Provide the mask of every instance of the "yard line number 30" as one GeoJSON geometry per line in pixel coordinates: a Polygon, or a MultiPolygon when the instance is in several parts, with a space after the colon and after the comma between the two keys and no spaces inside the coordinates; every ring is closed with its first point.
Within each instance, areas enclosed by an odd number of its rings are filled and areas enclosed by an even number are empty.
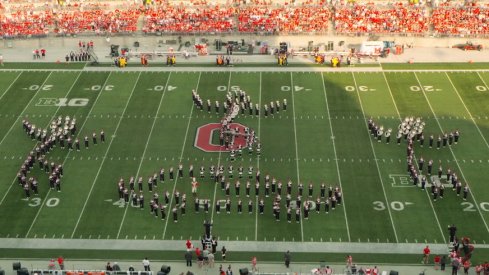
{"type": "MultiPolygon", "coordinates": [[[[53,198],[50,198],[45,201],[45,205],[48,207],[54,207],[58,206],[60,201],[59,198],[53,198]]],[[[30,200],[28,206],[33,207],[37,207],[41,205],[42,203],[42,202],[41,198],[37,198],[37,197],[30,200]]]]}

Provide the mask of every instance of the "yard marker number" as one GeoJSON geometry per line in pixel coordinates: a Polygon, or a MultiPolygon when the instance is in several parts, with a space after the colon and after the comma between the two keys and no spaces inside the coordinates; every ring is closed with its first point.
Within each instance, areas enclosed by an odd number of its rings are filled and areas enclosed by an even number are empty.
{"type": "MultiPolygon", "coordinates": [[[[225,92],[228,91],[228,90],[226,85],[222,85],[217,87],[217,91],[225,92]]],[[[230,90],[234,92],[235,91],[239,91],[241,90],[240,86],[230,86],[230,90]]]]}
{"type": "MultiPolygon", "coordinates": [[[[103,85],[94,85],[89,88],[85,88],[85,90],[98,91],[102,89],[102,86],[103,85]]],[[[114,87],[114,85],[106,85],[103,89],[105,91],[112,91],[114,87]]]]}
{"type": "Polygon", "coordinates": [[[423,90],[427,92],[440,91],[442,90],[440,89],[436,89],[432,86],[429,85],[425,86],[418,86],[414,85],[416,86],[410,86],[410,90],[414,92],[419,92],[423,90]]]}
{"type": "MultiPolygon", "coordinates": [[[[472,212],[476,211],[474,204],[470,202],[463,202],[460,204],[464,207],[463,211],[468,212],[472,212]]],[[[489,202],[481,202],[479,205],[482,210],[486,212],[489,212],[489,202]]]]}
{"type": "Polygon", "coordinates": [[[40,89],[44,91],[48,91],[52,90],[53,86],[54,85],[32,85],[27,88],[22,88],[25,90],[35,91],[40,89]]]}
{"type": "MultiPolygon", "coordinates": [[[[54,207],[58,206],[60,201],[59,198],[50,198],[46,200],[45,205],[48,207],[54,207]]],[[[41,198],[34,198],[29,202],[28,206],[33,207],[37,207],[41,205],[41,198]]]]}
{"type": "MultiPolygon", "coordinates": [[[[405,209],[405,206],[411,205],[414,203],[410,202],[392,201],[390,204],[391,208],[396,211],[401,211],[405,209]]],[[[382,201],[374,201],[373,203],[374,207],[373,208],[378,211],[382,211],[386,210],[386,206],[384,202],[382,201]]]]}
{"type": "MultiPolygon", "coordinates": [[[[296,92],[303,91],[309,91],[312,89],[305,89],[304,87],[295,85],[294,87],[294,91],[296,92]]],[[[281,86],[281,91],[287,92],[291,91],[291,86],[281,86]]]]}
{"type": "Polygon", "coordinates": [[[478,85],[477,87],[476,85],[476,90],[482,92],[484,92],[488,90],[489,89],[485,86],[478,85]]]}
{"type": "MultiPolygon", "coordinates": [[[[375,89],[370,88],[367,86],[358,86],[358,90],[362,92],[371,91],[375,91],[375,89]]],[[[345,90],[349,92],[354,92],[356,90],[355,86],[345,86],[345,90]]]]}
{"type": "MultiPolygon", "coordinates": [[[[157,85],[155,86],[153,87],[155,88],[150,88],[147,90],[154,91],[164,91],[165,87],[164,85],[157,85]]],[[[178,87],[169,85],[167,88],[168,91],[172,91],[176,89],[178,87]]]]}

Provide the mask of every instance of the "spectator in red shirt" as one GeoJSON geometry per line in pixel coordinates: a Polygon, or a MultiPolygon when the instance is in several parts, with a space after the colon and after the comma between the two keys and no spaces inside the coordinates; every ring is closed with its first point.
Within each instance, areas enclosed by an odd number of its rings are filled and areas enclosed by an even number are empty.
{"type": "Polygon", "coordinates": [[[429,256],[431,251],[430,250],[428,244],[423,250],[423,259],[422,263],[427,264],[428,264],[429,260],[429,256]]]}
{"type": "Polygon", "coordinates": [[[59,256],[57,260],[59,267],[61,270],[64,270],[64,258],[61,256],[59,256]]]}
{"type": "Polygon", "coordinates": [[[187,240],[186,243],[187,250],[190,250],[193,246],[190,240],[187,240]]]}

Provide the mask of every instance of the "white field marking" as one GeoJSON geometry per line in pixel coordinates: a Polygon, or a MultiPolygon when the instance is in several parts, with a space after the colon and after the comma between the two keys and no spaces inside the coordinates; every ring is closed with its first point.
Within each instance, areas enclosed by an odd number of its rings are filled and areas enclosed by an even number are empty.
{"type": "MultiPolygon", "coordinates": [[[[28,108],[33,100],[35,99],[39,92],[40,90],[41,92],[42,88],[50,77],[52,73],[50,73],[44,80],[35,93],[31,98],[24,108],[21,112],[21,113],[14,122],[9,129],[0,142],[0,146],[1,145],[12,130],[17,124],[17,122],[22,116],[28,108]]],[[[13,83],[8,87],[10,88],[13,84],[13,83]]],[[[4,95],[6,93],[5,91],[4,95]]],[[[1,100],[1,96],[0,98],[1,100]]]]}
{"type": "MultiPolygon", "coordinates": [[[[294,89],[291,89],[292,99],[293,120],[294,132],[295,149],[296,161],[297,183],[299,184],[300,182],[299,163],[298,146],[297,139],[296,118],[295,112],[294,97],[294,89]]],[[[301,241],[304,242],[303,222],[302,217],[303,216],[301,213],[300,217],[301,235],[301,241]]],[[[293,75],[291,71],[290,75],[291,87],[294,87],[293,79],[293,75]]]]}
{"type": "Polygon", "coordinates": [[[23,72],[20,72],[17,76],[4,91],[0,97],[0,101],[4,96],[10,89],[13,85],[18,79],[23,72]]]}
{"type": "MultiPolygon", "coordinates": [[[[218,184],[214,184],[214,190],[212,203],[211,210],[211,221],[213,221],[213,216],[214,216],[216,200],[217,188],[218,184]]],[[[228,85],[227,86],[227,94],[230,90],[231,82],[231,70],[229,73],[228,85]]],[[[218,162],[217,167],[221,166],[220,165],[221,159],[221,155],[222,151],[220,149],[218,156],[218,162]]]]}
{"type": "MultiPolygon", "coordinates": [[[[463,100],[460,95],[457,88],[456,88],[448,74],[448,73],[445,72],[446,75],[449,81],[452,86],[458,97],[462,103],[474,125],[477,129],[484,142],[489,149],[489,145],[477,124],[475,121],[474,117],[470,112],[468,108],[463,100]]],[[[484,85],[488,88],[485,82],[486,81],[483,81],[484,85]]],[[[481,76],[478,73],[479,77],[481,76]]]]}
{"type": "MultiPolygon", "coordinates": [[[[32,222],[25,236],[28,237],[28,236],[34,225],[45,204],[46,201],[49,197],[49,195],[52,189],[49,189],[46,195],[37,212],[35,217],[32,222]]],[[[90,114],[92,111],[101,94],[102,94],[102,89],[98,94],[88,114],[90,114]]],[[[81,133],[87,121],[89,116],[87,116],[87,117],[84,121],[79,130],[78,133],[81,133]]],[[[106,85],[108,80],[110,77],[111,73],[109,73],[104,83],[104,87],[106,85]]],[[[64,166],[67,159],[67,158],[63,161],[62,165],[64,166]]],[[[72,85],[70,89],[71,92],[71,90],[76,82],[76,80],[72,85]]],[[[68,158],[68,155],[73,151],[68,151],[67,156],[68,158]]]]}
{"type": "MultiPolygon", "coordinates": [[[[85,201],[80,214],[78,218],[70,238],[74,238],[73,237],[77,229],[85,210],[94,187],[104,163],[107,158],[107,155],[114,139],[113,137],[110,141],[105,153],[99,166],[99,168],[90,188],[89,193],[85,201]]],[[[129,97],[123,110],[123,112],[119,119],[118,123],[114,131],[114,136],[116,132],[117,132],[125,113],[133,94],[135,90],[135,88],[139,80],[141,73],[142,72],[140,72],[134,84],[129,97]]],[[[107,82],[107,79],[104,85],[105,86],[107,82]]],[[[100,90],[103,91],[103,88],[100,90]]],[[[98,96],[97,99],[98,101],[98,96]]],[[[93,110],[93,105],[92,108],[93,110]]]]}
{"type": "MultiPolygon", "coordinates": [[[[137,179],[141,169],[150,140],[156,123],[157,114],[159,113],[162,103],[163,100],[166,93],[169,81],[171,77],[171,72],[170,72],[163,90],[155,116],[154,116],[152,125],[142,154],[136,174],[134,178],[137,179]]],[[[119,239],[120,234],[124,223],[127,212],[129,208],[130,203],[127,203],[125,207],[124,214],[119,227],[118,232],[115,239],[119,239]]],[[[146,236],[143,238],[146,239],[146,236]]],[[[136,86],[135,84],[134,89],[136,86]]],[[[106,154],[108,151],[107,149],[106,154]]],[[[139,75],[138,78],[139,80],[139,75]]],[[[119,122],[120,123],[121,119],[119,122]]],[[[110,148],[110,143],[109,146],[110,148]]]]}
{"type": "MultiPolygon", "coordinates": [[[[255,210],[255,241],[257,241],[258,233],[258,211],[255,210]]],[[[261,102],[262,86],[262,72],[260,72],[259,83],[259,106],[261,106],[261,102]]],[[[261,116],[262,115],[258,116],[258,136],[261,141],[261,135],[260,137],[261,129],[261,116]]],[[[258,156],[256,157],[257,165],[257,169],[259,169],[260,161],[260,157],[258,156]]],[[[258,203],[258,202],[257,198],[256,201],[255,208],[258,203]]]]}
{"type": "MultiPolygon", "coordinates": [[[[17,178],[15,176],[11,184],[5,193],[0,202],[0,206],[1,206],[6,198],[6,197],[15,183],[17,178]]],[[[66,95],[68,95],[71,91],[78,79],[82,72],[79,73],[79,74],[68,91],[66,95]]],[[[62,106],[58,106],[53,116],[53,117],[56,116],[56,115],[61,107],[62,106]]],[[[37,143],[33,146],[32,150],[34,150],[37,145],[37,143]]],[[[46,127],[49,126],[50,120],[46,126],[46,127]]],[[[48,77],[46,79],[50,77],[48,75],[48,77]]],[[[14,123],[13,127],[16,123],[14,123]]],[[[27,107],[29,105],[28,103],[27,107]]],[[[0,143],[1,145],[1,141],[0,143]]],[[[44,83],[43,84],[44,86],[44,83]]],[[[2,141],[3,143],[3,140],[2,141]]]]}
{"type": "MultiPolygon", "coordinates": [[[[192,101],[192,106],[188,117],[188,121],[187,125],[183,144],[181,150],[180,159],[182,159],[184,152],[185,147],[188,133],[192,117],[193,110],[195,105],[192,101]]],[[[174,183],[172,191],[170,200],[169,207],[171,207],[173,200],[177,182],[179,177],[176,177],[174,183]]],[[[168,223],[169,219],[170,221],[169,215],[167,215],[163,232],[162,237],[162,239],[165,239],[166,231],[168,223]]],[[[200,71],[196,86],[196,90],[198,93],[198,88],[200,83],[201,75],[202,74],[200,71]]],[[[171,210],[172,209],[167,209],[167,214],[169,214],[171,210]]],[[[173,235],[172,238],[173,240],[173,235]]]]}
{"type": "MultiPolygon", "coordinates": [[[[400,242],[399,241],[393,219],[390,207],[390,203],[389,203],[385,189],[384,183],[383,181],[378,162],[377,161],[375,162],[377,169],[378,175],[380,180],[383,193],[385,201],[386,201],[386,207],[388,211],[395,238],[396,243],[400,242]]],[[[364,117],[364,123],[366,128],[368,128],[367,122],[366,120],[365,113],[360,95],[358,89],[358,87],[354,73],[352,71],[352,76],[357,93],[363,117],[364,117]]],[[[375,159],[377,159],[376,153],[373,144],[371,137],[369,140],[374,158],[375,159]]]]}
{"type": "MultiPolygon", "coordinates": [[[[329,104],[328,102],[326,89],[324,81],[324,77],[323,73],[320,73],[323,87],[323,91],[327,110],[331,135],[334,136],[334,134],[330,117],[331,117],[329,108],[329,104]]],[[[343,190],[340,172],[339,168],[339,164],[337,160],[338,159],[337,154],[337,152],[334,139],[332,139],[333,150],[334,152],[334,157],[336,160],[336,168],[337,172],[338,180],[341,190],[343,190]]],[[[345,216],[345,220],[347,232],[348,240],[350,243],[351,239],[349,227],[347,215],[346,211],[347,207],[346,206],[344,196],[342,199],[343,207],[343,211],[345,216]]]]}
{"type": "MultiPolygon", "coordinates": [[[[479,207],[479,205],[472,190],[469,185],[465,176],[458,162],[456,162],[457,167],[467,186],[469,186],[469,192],[471,193],[475,206],[477,209],[479,213],[487,231],[488,233],[489,231],[489,227],[479,207]]],[[[426,94],[426,93],[422,86],[421,89],[430,109],[431,110],[438,125],[440,130],[444,132],[442,127],[431,104],[426,94]]],[[[456,159],[456,158],[451,146],[448,146],[449,149],[454,159],[456,159]]],[[[416,73],[414,71],[414,74],[419,85],[421,85],[421,83],[416,73]]]]}
{"type": "MultiPolygon", "coordinates": [[[[441,225],[434,207],[430,196],[426,188],[425,190],[427,191],[425,192],[428,198],[429,203],[432,209],[434,215],[437,222],[437,224],[444,242],[446,242],[446,241],[441,225]]],[[[384,79],[388,89],[390,95],[398,116],[399,121],[402,122],[402,119],[398,108],[391,89],[387,79],[385,73],[383,72],[384,79]]],[[[414,155],[415,162],[417,163],[416,157],[414,155]]]]}

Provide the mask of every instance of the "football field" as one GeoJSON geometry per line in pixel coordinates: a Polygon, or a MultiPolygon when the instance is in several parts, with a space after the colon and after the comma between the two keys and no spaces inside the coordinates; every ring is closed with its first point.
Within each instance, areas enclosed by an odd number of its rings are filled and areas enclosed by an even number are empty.
{"type": "MultiPolygon", "coordinates": [[[[448,243],[448,224],[456,224],[458,236],[468,236],[475,244],[487,244],[489,237],[489,72],[481,71],[277,72],[207,72],[83,71],[16,70],[0,72],[0,213],[5,226],[0,227],[0,238],[175,240],[191,238],[196,239],[204,233],[203,219],[213,219],[212,233],[221,240],[262,241],[396,243],[448,243]],[[210,123],[219,123],[224,113],[207,112],[206,100],[224,102],[226,93],[244,89],[254,104],[262,105],[286,99],[288,109],[265,116],[262,109],[260,115],[239,114],[234,121],[254,130],[261,143],[261,155],[246,150],[232,162],[229,152],[206,152],[195,147],[198,128],[210,123]],[[48,160],[64,166],[61,193],[49,188],[48,176],[35,165],[28,175],[39,179],[39,195],[26,200],[16,175],[25,158],[37,145],[22,129],[22,119],[46,129],[57,116],[77,118],[78,138],[89,137],[90,145],[86,150],[82,142],[81,151],[55,148],[46,155],[48,160]],[[426,122],[424,147],[415,142],[415,158],[433,159],[435,176],[441,164],[444,176],[438,182],[446,186],[444,197],[434,200],[429,187],[425,191],[413,184],[407,173],[406,140],[398,145],[395,138],[400,121],[409,116],[419,117],[426,122]],[[182,216],[179,208],[177,224],[172,219],[171,210],[176,203],[172,195],[166,209],[167,219],[155,218],[150,212],[148,204],[153,194],[148,189],[147,178],[165,168],[165,181],[155,187],[161,202],[165,192],[187,194],[186,214],[182,216]],[[302,215],[297,223],[294,210],[291,224],[286,220],[285,185],[289,179],[293,182],[292,197],[294,202],[298,193],[297,182],[305,184],[302,202],[309,200],[312,207],[308,220],[302,215]],[[127,185],[131,176],[143,178],[144,210],[119,201],[117,182],[122,177],[127,185]],[[343,203],[326,213],[322,197],[320,211],[316,214],[315,205],[323,182],[328,186],[341,188],[343,203]],[[283,182],[280,222],[272,215],[272,204],[275,194],[265,197],[264,178],[267,174],[283,182]],[[229,197],[209,176],[210,165],[227,167],[231,164],[235,168],[229,197]],[[379,142],[369,134],[367,122],[369,117],[382,126],[393,129],[391,143],[379,142]],[[462,133],[458,144],[429,148],[427,138],[455,131],[462,133]],[[467,200],[457,195],[445,178],[447,168],[456,172],[463,186],[468,185],[470,190],[467,200]],[[250,198],[244,193],[250,165],[261,172],[260,196],[256,196],[253,176],[250,198]],[[195,213],[188,168],[192,163],[198,182],[199,213],[195,213]],[[204,110],[198,109],[192,102],[191,89],[197,90],[204,102],[204,110]],[[168,171],[172,166],[176,172],[180,162],[183,166],[184,178],[168,179],[168,171]],[[231,213],[215,211],[216,202],[220,200],[223,207],[228,196],[231,201],[231,213]],[[106,135],[105,143],[92,144],[90,136],[103,130],[106,135]],[[241,194],[236,197],[234,185],[237,179],[241,182],[241,194]],[[211,209],[206,214],[201,203],[208,198],[211,209]],[[257,213],[260,198],[265,202],[264,214],[257,213]],[[237,173],[238,166],[244,166],[245,176],[239,180],[237,173]],[[238,198],[243,201],[243,214],[237,212],[238,198]],[[200,166],[205,166],[205,178],[198,177],[200,166]],[[314,185],[312,197],[308,197],[308,185],[314,185]],[[252,213],[247,213],[250,200],[253,207],[252,213]]],[[[218,144],[218,136],[212,136],[210,141],[218,144]]]]}

